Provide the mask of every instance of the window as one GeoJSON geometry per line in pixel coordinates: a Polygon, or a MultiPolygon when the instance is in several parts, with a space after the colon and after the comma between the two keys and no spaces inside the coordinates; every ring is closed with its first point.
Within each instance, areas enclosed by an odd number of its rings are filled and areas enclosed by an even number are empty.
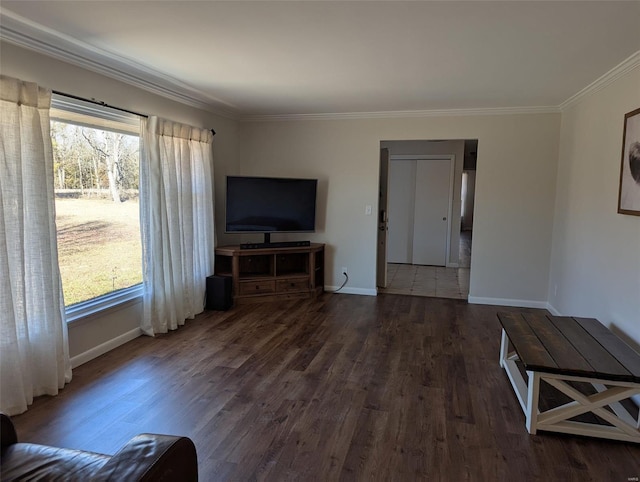
{"type": "Polygon", "coordinates": [[[54,164],[54,184],[59,262],[65,301],[69,321],[139,295],[142,278],[142,256],[139,217],[139,117],[115,110],[54,95],[51,113],[51,130],[54,164]]]}

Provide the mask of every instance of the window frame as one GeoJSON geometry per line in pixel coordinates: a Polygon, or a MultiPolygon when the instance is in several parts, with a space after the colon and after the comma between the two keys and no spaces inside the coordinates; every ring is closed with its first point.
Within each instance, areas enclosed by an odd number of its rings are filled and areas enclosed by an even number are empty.
{"type": "Polygon", "coordinates": [[[66,319],[67,323],[71,323],[89,316],[101,313],[113,308],[117,308],[124,304],[133,300],[137,300],[142,298],[144,292],[143,287],[143,282],[127,288],[123,288],[89,300],[71,305],[65,307],[66,319]]]}
{"type": "MultiPolygon", "coordinates": [[[[62,122],[91,128],[111,131],[131,135],[136,135],[141,139],[140,124],[140,116],[92,103],[56,94],[52,94],[50,121],[62,122]]],[[[72,323],[90,316],[102,313],[108,310],[120,307],[129,302],[141,299],[144,293],[144,282],[135,285],[110,292],[85,301],[65,306],[66,319],[67,323],[72,323]]]]}

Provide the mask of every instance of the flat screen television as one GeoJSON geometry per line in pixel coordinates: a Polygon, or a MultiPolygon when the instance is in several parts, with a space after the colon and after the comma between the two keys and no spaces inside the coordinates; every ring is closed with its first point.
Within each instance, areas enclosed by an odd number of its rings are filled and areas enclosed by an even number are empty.
{"type": "Polygon", "coordinates": [[[228,176],[226,190],[226,225],[225,229],[227,233],[265,233],[264,240],[265,244],[270,242],[270,233],[285,232],[291,233],[300,232],[315,232],[316,197],[317,185],[317,179],[304,179],[234,176],[228,176]]]}

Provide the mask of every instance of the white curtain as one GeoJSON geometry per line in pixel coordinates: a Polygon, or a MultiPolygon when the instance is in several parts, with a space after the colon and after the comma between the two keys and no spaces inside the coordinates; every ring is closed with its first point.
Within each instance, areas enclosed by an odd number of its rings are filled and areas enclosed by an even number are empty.
{"type": "Polygon", "coordinates": [[[0,410],[11,415],[24,412],[36,396],[45,394],[54,395],[71,379],[71,365],[69,360],[67,327],[58,262],[53,183],[53,165],[49,113],[51,93],[34,84],[3,76],[0,79],[0,348],[0,410]]]}
{"type": "Polygon", "coordinates": [[[213,135],[210,131],[180,124],[154,117],[142,120],[141,181],[141,224],[143,251],[144,306],[141,328],[144,333],[151,336],[176,329],[188,319],[203,311],[207,276],[213,274],[214,246],[213,155],[212,149],[213,135]]]}

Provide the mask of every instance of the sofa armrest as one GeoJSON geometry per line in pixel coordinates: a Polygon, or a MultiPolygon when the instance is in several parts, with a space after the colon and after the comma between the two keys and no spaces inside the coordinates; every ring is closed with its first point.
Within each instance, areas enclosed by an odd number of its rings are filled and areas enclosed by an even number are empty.
{"type": "Polygon", "coordinates": [[[9,416],[3,413],[0,413],[0,442],[2,451],[9,446],[17,443],[17,435],[13,424],[9,416]]]}
{"type": "Polygon", "coordinates": [[[96,476],[96,480],[103,481],[147,481],[196,482],[198,478],[197,457],[195,445],[189,438],[175,436],[151,434],[140,434],[132,439],[105,464],[96,476]]]}

